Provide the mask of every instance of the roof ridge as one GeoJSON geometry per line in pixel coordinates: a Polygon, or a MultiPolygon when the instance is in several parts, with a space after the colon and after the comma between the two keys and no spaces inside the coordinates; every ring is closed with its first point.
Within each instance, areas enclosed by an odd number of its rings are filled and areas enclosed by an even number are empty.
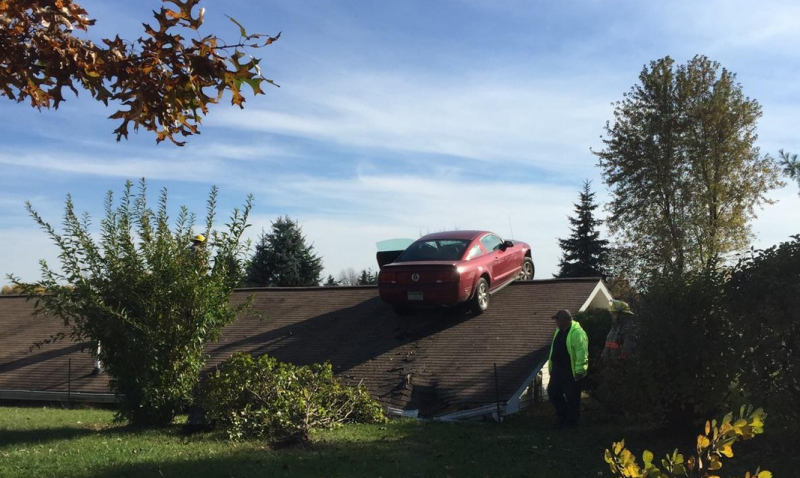
{"type": "Polygon", "coordinates": [[[539,283],[552,282],[575,282],[602,281],[602,277],[581,277],[559,278],[538,279],[534,279],[530,281],[516,281],[511,284],[539,283]]]}
{"type": "MultiPolygon", "coordinates": [[[[358,285],[356,286],[309,286],[287,287],[269,287],[271,286],[237,288],[233,291],[238,292],[250,291],[254,292],[271,291],[314,291],[343,289],[346,290],[367,290],[376,289],[378,285],[358,285]]],[[[508,285],[523,285],[554,282],[590,282],[601,281],[602,277],[577,277],[575,278],[562,278],[536,279],[529,281],[515,281],[508,285]]]]}
{"type": "MultiPolygon", "coordinates": [[[[351,290],[367,290],[376,289],[378,285],[358,285],[354,286],[309,286],[287,287],[272,287],[268,286],[235,288],[233,292],[243,292],[250,291],[254,292],[271,291],[299,291],[334,290],[338,289],[351,290]]],[[[560,278],[536,279],[529,281],[515,281],[508,285],[519,285],[555,282],[576,282],[601,281],[602,277],[576,277],[574,278],[560,278]]],[[[26,298],[27,296],[23,294],[0,294],[0,299],[7,298],[26,298]]]]}
{"type": "Polygon", "coordinates": [[[327,290],[344,289],[348,290],[371,289],[376,289],[378,285],[359,285],[355,286],[309,286],[287,287],[270,287],[270,286],[254,287],[235,288],[233,292],[252,291],[306,291],[327,290]]]}

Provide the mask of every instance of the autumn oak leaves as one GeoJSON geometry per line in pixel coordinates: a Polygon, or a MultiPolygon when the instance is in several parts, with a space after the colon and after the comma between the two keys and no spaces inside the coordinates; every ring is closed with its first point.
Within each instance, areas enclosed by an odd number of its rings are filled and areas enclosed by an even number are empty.
{"type": "Polygon", "coordinates": [[[102,40],[103,46],[75,35],[75,30],[87,31],[95,22],[81,6],[70,0],[0,0],[0,94],[18,102],[28,100],[34,108],[57,108],[64,99],[62,90],[66,87],[78,95],[78,85],[102,103],[117,102],[122,106],[109,117],[121,121],[114,133],[118,141],[127,137],[132,122],[134,131],[141,127],[156,134],[157,143],[167,138],[177,145],[184,145],[176,137],[198,134],[203,115],[207,114],[209,104],[217,104],[227,90],[231,92],[231,103],[242,108],[245,98],[240,88],[246,83],[255,95],[263,94],[262,83],[275,83],[262,75],[258,59],[248,55],[246,50],[262,48],[276,41],[281,35],[249,34],[239,22],[231,18],[239,29],[240,37],[236,43],[228,44],[215,35],[207,35],[198,39],[186,39],[180,32],[185,29],[198,30],[203,22],[205,8],[194,9],[201,0],[161,0],[167,5],[154,12],[156,25],[144,24],[145,36],[131,42],[118,37],[102,40]]]}

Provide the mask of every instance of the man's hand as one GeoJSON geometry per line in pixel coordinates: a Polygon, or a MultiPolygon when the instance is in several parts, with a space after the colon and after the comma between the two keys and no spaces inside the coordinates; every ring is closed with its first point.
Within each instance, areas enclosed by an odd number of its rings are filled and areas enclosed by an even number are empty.
{"type": "Polygon", "coordinates": [[[574,376],[574,380],[577,381],[579,381],[583,379],[584,378],[584,374],[577,374],[574,376]]]}

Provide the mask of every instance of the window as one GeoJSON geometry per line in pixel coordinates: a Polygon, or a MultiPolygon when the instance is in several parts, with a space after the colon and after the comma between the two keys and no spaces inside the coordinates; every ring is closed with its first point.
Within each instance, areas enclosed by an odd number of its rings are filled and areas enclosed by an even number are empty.
{"type": "Polygon", "coordinates": [[[502,239],[492,234],[484,236],[481,240],[481,242],[487,251],[492,252],[498,250],[503,243],[502,239]]]}
{"type": "Polygon", "coordinates": [[[479,245],[475,244],[470,250],[468,254],[465,259],[470,260],[483,254],[482,250],[479,245]]]}
{"type": "Polygon", "coordinates": [[[395,262],[428,261],[457,261],[461,259],[470,241],[462,240],[431,240],[427,241],[418,241],[414,243],[405,250],[395,262]]]}

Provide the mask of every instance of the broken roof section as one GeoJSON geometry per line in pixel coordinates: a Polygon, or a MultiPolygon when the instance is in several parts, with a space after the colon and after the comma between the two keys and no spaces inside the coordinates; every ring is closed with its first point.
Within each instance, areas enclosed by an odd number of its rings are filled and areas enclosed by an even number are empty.
{"type": "MultiPolygon", "coordinates": [[[[206,373],[236,352],[246,352],[256,355],[267,353],[282,361],[300,365],[330,361],[337,375],[349,384],[362,383],[376,399],[389,409],[407,411],[422,417],[456,417],[469,415],[468,410],[481,410],[497,404],[498,396],[506,414],[518,410],[520,397],[544,363],[554,328],[550,315],[563,308],[576,312],[591,306],[607,306],[610,295],[599,279],[556,279],[515,283],[495,295],[491,307],[482,315],[474,316],[461,309],[420,311],[411,315],[399,316],[379,300],[376,287],[276,288],[239,290],[234,295],[233,301],[240,301],[253,294],[255,309],[268,318],[263,322],[252,316],[243,316],[223,331],[220,341],[207,347],[210,356],[206,373]],[[494,373],[495,364],[497,368],[497,388],[494,373]]],[[[22,398],[20,392],[40,391],[55,398],[66,393],[69,380],[70,393],[90,394],[108,393],[108,376],[92,377],[92,360],[75,344],[64,342],[28,352],[29,345],[60,330],[61,324],[53,318],[30,319],[31,306],[21,298],[1,298],[0,303],[0,325],[7,331],[0,338],[0,398],[22,398]],[[72,375],[68,377],[68,358],[72,358],[72,375]]]]}

